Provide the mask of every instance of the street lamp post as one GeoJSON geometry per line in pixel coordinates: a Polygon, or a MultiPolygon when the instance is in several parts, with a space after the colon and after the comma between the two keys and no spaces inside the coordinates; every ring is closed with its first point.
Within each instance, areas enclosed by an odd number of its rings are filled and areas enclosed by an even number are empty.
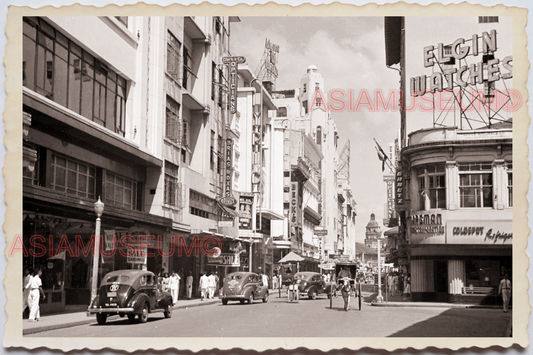
{"type": "Polygon", "coordinates": [[[378,260],[378,295],[376,298],[376,303],[383,303],[383,298],[381,288],[381,255],[380,251],[381,247],[381,238],[378,237],[378,256],[377,254],[378,260]]]}
{"type": "Polygon", "coordinates": [[[97,286],[98,270],[99,258],[100,240],[100,236],[101,220],[100,218],[103,213],[104,209],[104,204],[99,197],[98,201],[94,203],[94,210],[97,217],[96,221],[95,234],[95,239],[93,257],[92,283],[91,290],[91,302],[96,297],[97,293],[97,286]]]}

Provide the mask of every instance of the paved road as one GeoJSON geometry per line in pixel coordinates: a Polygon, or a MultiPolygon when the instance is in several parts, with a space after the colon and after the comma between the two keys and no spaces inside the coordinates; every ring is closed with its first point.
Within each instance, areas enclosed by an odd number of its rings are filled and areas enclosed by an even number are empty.
{"type": "MultiPolygon", "coordinates": [[[[505,314],[499,309],[493,309],[381,307],[374,307],[364,303],[361,311],[354,309],[347,312],[343,311],[343,302],[341,297],[333,298],[333,309],[329,309],[329,301],[324,295],[315,300],[304,299],[297,303],[288,303],[285,298],[280,299],[276,294],[271,296],[267,304],[257,301],[251,305],[232,302],[225,306],[220,304],[174,311],[171,319],[165,319],[162,313],[157,313],[150,316],[147,324],[129,324],[127,319],[116,317],[109,319],[106,325],[100,326],[95,323],[59,330],[43,332],[31,335],[35,337],[132,337],[322,337],[504,337],[510,318],[510,313],[505,314]]],[[[368,297],[371,293],[363,293],[368,297]]],[[[356,302],[351,305],[356,308],[356,302]]]]}

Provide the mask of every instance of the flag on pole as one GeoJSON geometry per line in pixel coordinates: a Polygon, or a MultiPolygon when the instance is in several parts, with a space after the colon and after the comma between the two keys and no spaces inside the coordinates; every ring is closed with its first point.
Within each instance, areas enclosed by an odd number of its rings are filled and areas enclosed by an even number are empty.
{"type": "Polygon", "coordinates": [[[377,146],[376,148],[379,160],[382,161],[382,172],[384,171],[386,162],[389,158],[388,157],[374,137],[374,140],[377,146]]]}

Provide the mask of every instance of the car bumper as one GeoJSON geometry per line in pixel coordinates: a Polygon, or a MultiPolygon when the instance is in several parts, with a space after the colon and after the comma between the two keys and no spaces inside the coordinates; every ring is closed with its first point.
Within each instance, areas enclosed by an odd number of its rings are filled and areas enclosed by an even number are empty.
{"type": "Polygon", "coordinates": [[[106,307],[106,308],[99,307],[97,308],[91,308],[87,310],[86,314],[87,316],[91,316],[95,314],[112,314],[127,313],[131,313],[135,312],[133,307],[119,308],[110,308],[106,307]]]}

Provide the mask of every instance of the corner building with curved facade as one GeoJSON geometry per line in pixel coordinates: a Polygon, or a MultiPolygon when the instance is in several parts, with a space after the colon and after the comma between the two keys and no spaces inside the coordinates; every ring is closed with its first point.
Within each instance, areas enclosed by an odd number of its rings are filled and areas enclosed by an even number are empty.
{"type": "Polygon", "coordinates": [[[423,129],[410,133],[408,146],[402,150],[402,161],[404,168],[405,198],[410,201],[410,207],[406,212],[405,232],[410,252],[410,270],[412,282],[412,301],[426,301],[468,303],[494,303],[498,301],[497,294],[500,279],[507,272],[512,280],[512,240],[513,236],[512,209],[512,127],[494,129],[460,130],[454,127],[423,129]]]}

